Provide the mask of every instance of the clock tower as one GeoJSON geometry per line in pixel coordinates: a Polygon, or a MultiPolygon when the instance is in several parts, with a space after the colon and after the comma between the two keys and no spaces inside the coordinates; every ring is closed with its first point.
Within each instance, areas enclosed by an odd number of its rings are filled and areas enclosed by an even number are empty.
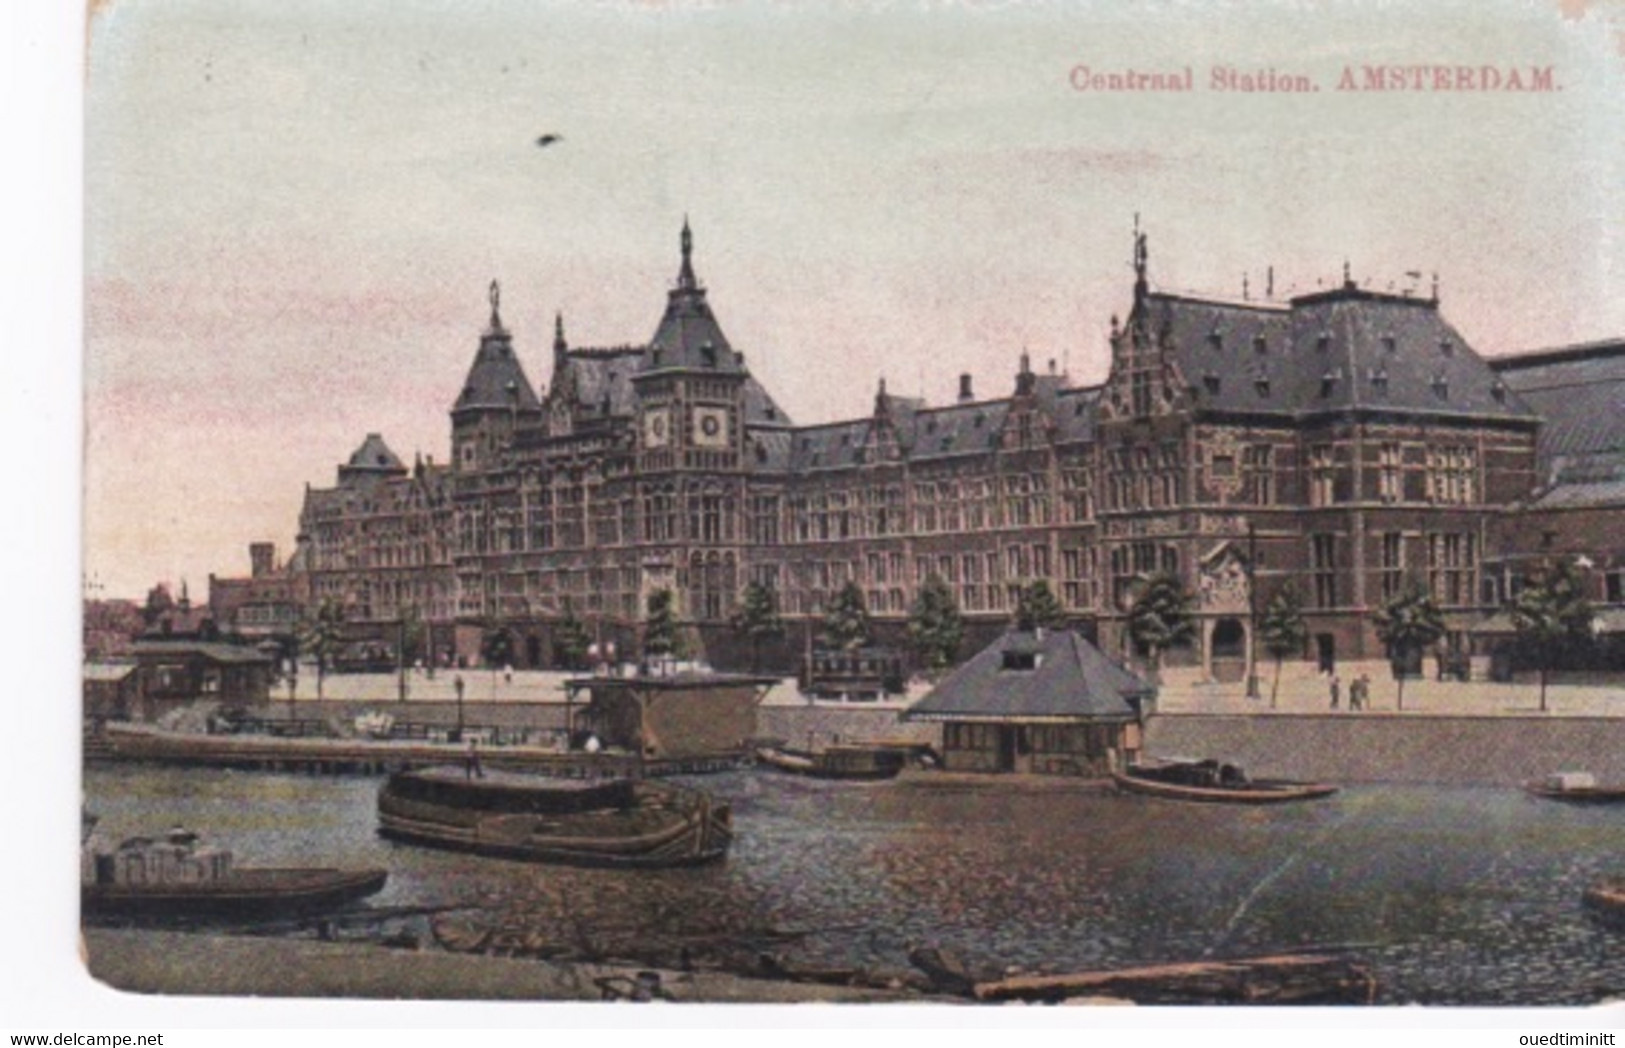
{"type": "Polygon", "coordinates": [[[672,588],[681,618],[692,621],[720,621],[737,602],[737,566],[741,541],[748,372],[719,325],[693,267],[693,236],[686,219],[680,234],[681,263],[661,320],[631,380],[637,398],[637,464],[646,519],[645,590],[672,588]]]}

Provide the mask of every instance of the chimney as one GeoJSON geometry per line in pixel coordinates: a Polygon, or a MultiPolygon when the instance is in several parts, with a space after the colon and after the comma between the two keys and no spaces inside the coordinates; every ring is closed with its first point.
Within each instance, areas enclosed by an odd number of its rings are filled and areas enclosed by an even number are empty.
{"type": "Polygon", "coordinates": [[[251,576],[257,578],[268,576],[274,571],[275,551],[275,543],[265,542],[258,542],[250,544],[251,576]]]}
{"type": "Polygon", "coordinates": [[[972,388],[972,376],[968,373],[962,373],[960,376],[960,385],[958,397],[958,402],[963,403],[974,401],[974,396],[972,388]]]}

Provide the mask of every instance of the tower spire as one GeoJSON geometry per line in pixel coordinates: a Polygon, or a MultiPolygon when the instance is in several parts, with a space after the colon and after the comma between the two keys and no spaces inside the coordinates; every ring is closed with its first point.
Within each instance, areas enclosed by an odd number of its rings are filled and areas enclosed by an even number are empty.
{"type": "Polygon", "coordinates": [[[1139,213],[1134,214],[1134,237],[1133,262],[1136,275],[1135,290],[1135,302],[1143,302],[1148,293],[1147,270],[1148,253],[1146,235],[1140,230],[1139,213]]]}
{"type": "Polygon", "coordinates": [[[698,285],[692,266],[692,258],[693,239],[687,215],[685,214],[684,221],[680,236],[681,258],[681,266],[678,278],[678,287],[685,289],[693,289],[698,285]]]}
{"type": "Polygon", "coordinates": [[[562,315],[562,311],[557,311],[555,319],[555,337],[553,345],[555,352],[561,354],[567,350],[567,342],[565,336],[562,315]]]}
{"type": "Polygon", "coordinates": [[[503,329],[499,314],[500,294],[499,282],[494,278],[489,285],[488,293],[491,309],[490,328],[492,332],[501,332],[503,329]]]}

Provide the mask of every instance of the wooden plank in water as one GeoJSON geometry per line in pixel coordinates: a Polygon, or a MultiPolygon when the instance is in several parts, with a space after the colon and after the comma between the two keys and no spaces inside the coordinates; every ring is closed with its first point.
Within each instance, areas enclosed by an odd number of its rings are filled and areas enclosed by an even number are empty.
{"type": "Polygon", "coordinates": [[[986,1001],[1056,1001],[1083,995],[1121,998],[1144,1004],[1262,1003],[1279,1004],[1372,1003],[1377,984],[1367,968],[1348,959],[1311,955],[1287,955],[1239,960],[1184,963],[1072,974],[1019,976],[979,983],[974,987],[974,997],[986,1001]]]}

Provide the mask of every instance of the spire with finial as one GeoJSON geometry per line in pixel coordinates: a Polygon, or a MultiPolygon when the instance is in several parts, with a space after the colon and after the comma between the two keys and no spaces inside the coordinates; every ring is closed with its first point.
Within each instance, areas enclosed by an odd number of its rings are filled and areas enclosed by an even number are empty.
{"type": "Polygon", "coordinates": [[[1351,289],[1355,286],[1351,276],[1351,270],[1349,261],[1346,257],[1343,263],[1343,278],[1345,288],[1351,289]]]}
{"type": "Polygon", "coordinates": [[[1431,274],[1431,299],[1436,305],[1439,301],[1439,279],[1438,274],[1436,271],[1431,274]]]}
{"type": "Polygon", "coordinates": [[[678,278],[678,287],[685,289],[691,289],[697,287],[697,282],[692,265],[692,258],[693,238],[686,213],[680,236],[681,260],[681,266],[678,278]]]}
{"type": "Polygon", "coordinates": [[[555,318],[555,335],[553,347],[556,354],[563,354],[568,348],[565,336],[562,315],[562,311],[557,311],[555,318]]]}
{"type": "Polygon", "coordinates": [[[494,332],[499,332],[503,330],[499,314],[500,294],[499,282],[494,278],[489,285],[488,294],[491,307],[490,330],[494,332]]]}
{"type": "Polygon", "coordinates": [[[1242,297],[1244,301],[1250,300],[1250,291],[1248,274],[1244,272],[1242,276],[1242,297]]]}
{"type": "Polygon", "coordinates": [[[1134,218],[1134,267],[1136,275],[1135,292],[1135,302],[1142,302],[1148,294],[1147,271],[1148,252],[1146,236],[1140,229],[1139,215],[1136,211],[1134,218]]]}

